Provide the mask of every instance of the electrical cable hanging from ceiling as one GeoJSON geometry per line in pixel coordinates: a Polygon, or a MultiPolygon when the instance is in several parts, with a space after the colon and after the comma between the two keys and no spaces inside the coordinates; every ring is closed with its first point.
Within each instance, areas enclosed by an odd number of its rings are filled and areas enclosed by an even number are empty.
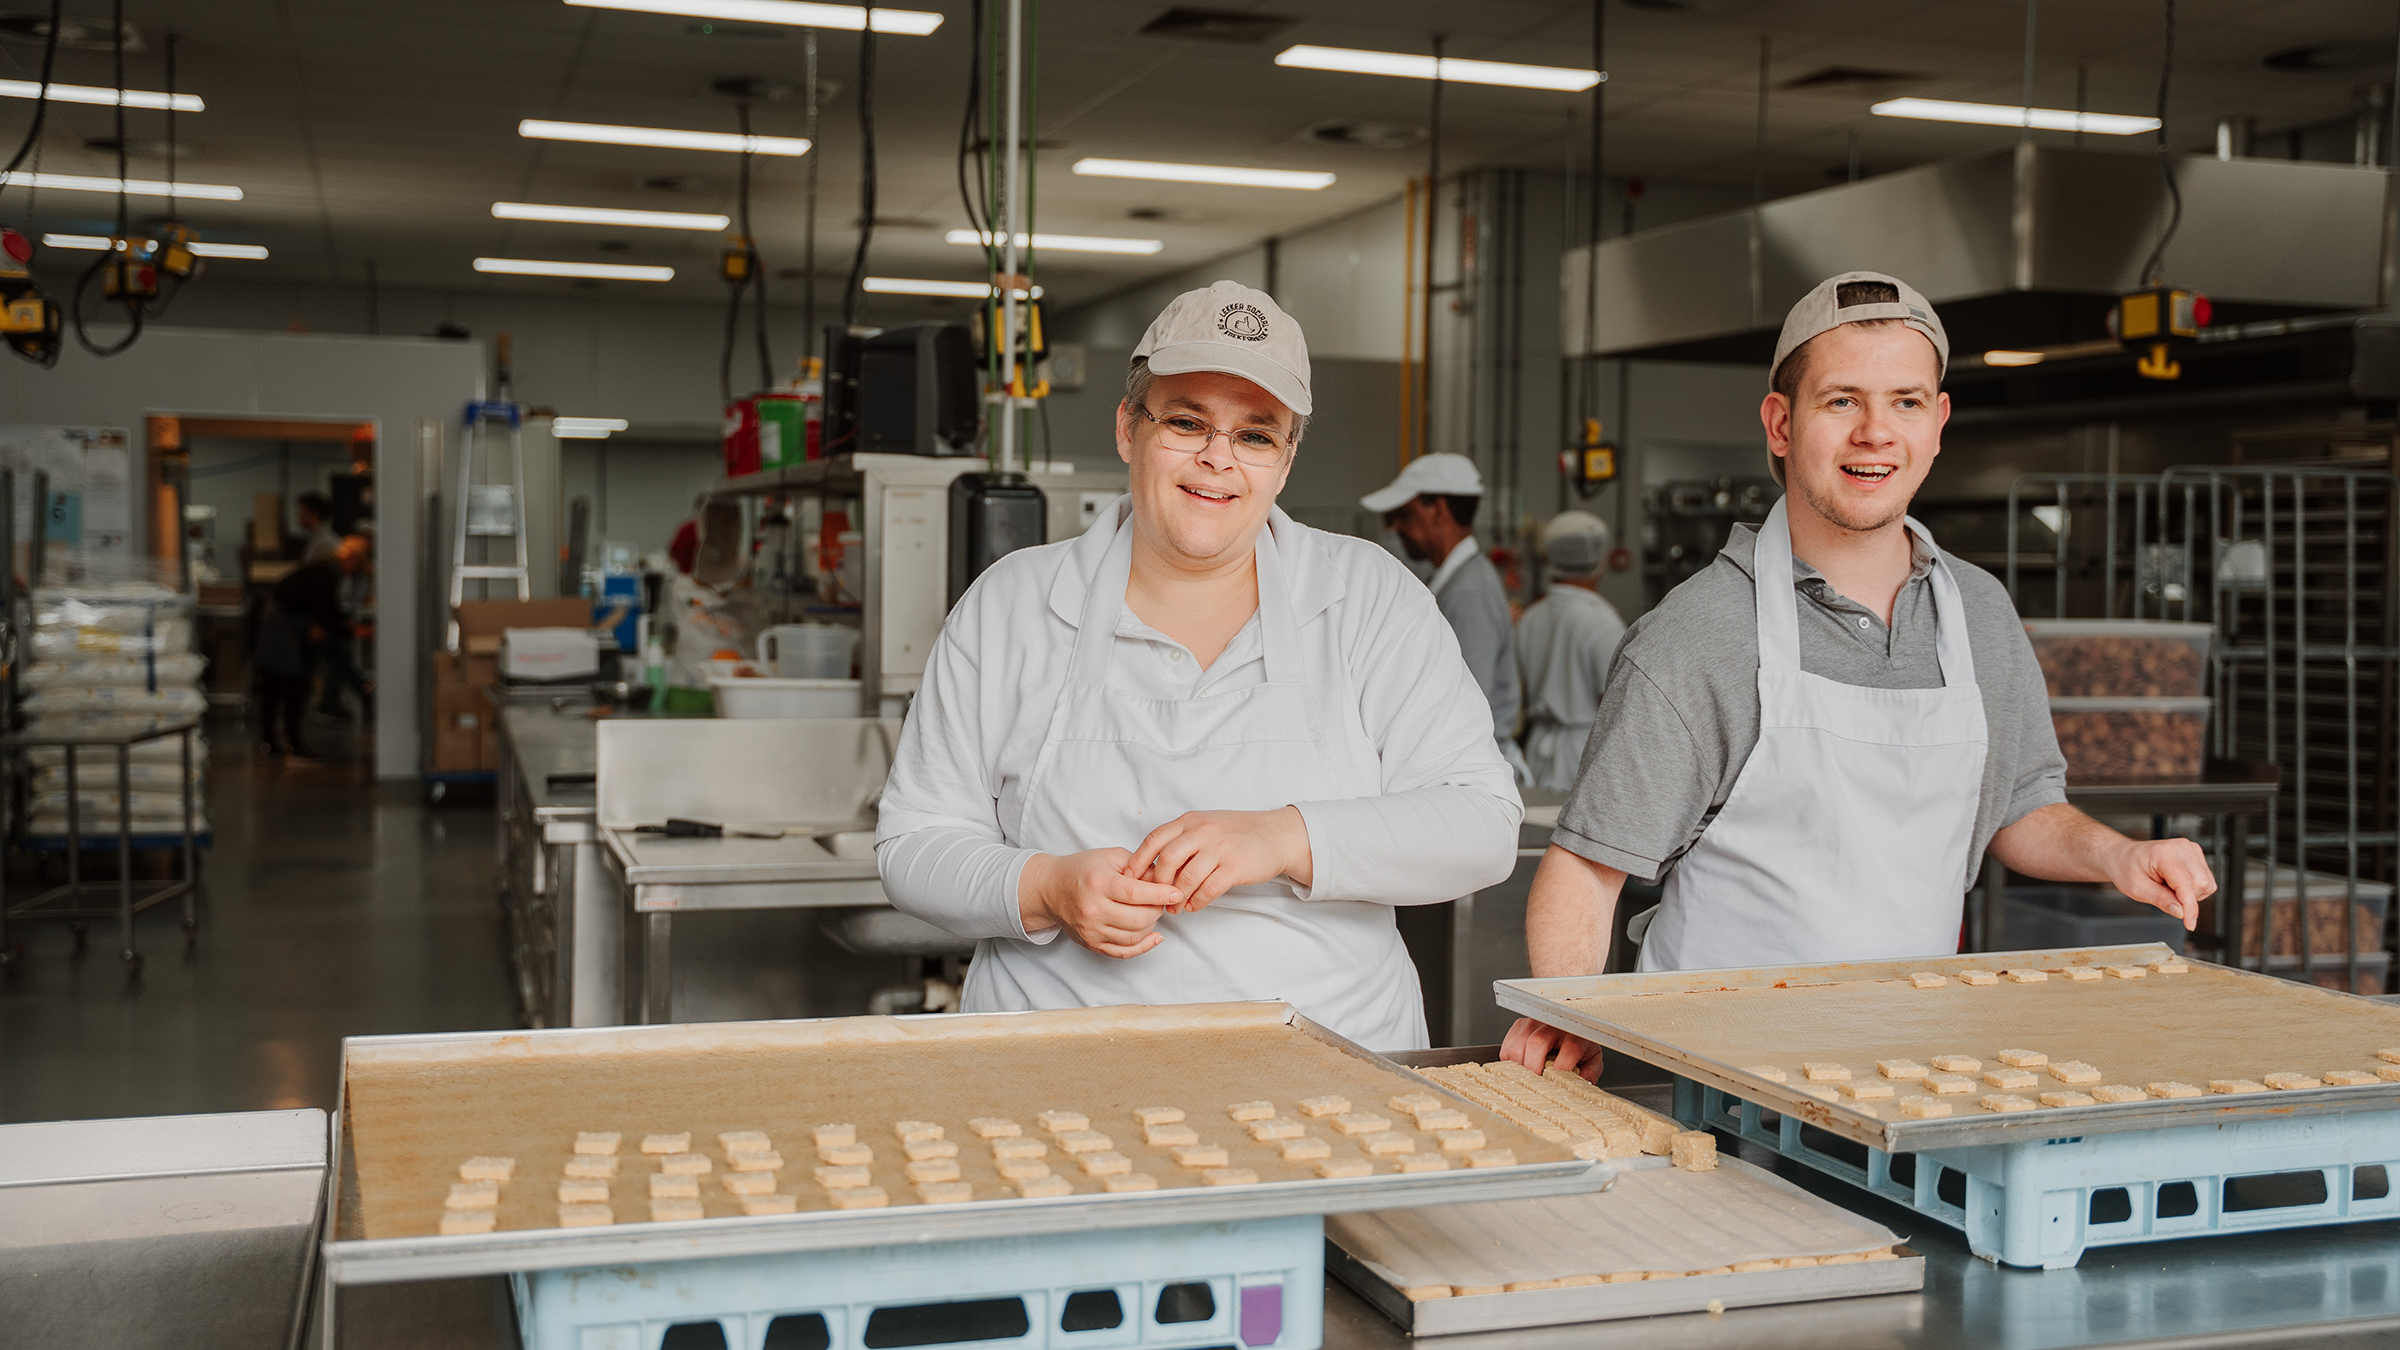
{"type": "Polygon", "coordinates": [[[803,275],[804,281],[803,327],[804,331],[804,359],[812,367],[820,356],[821,335],[817,323],[817,236],[819,166],[822,156],[819,122],[820,95],[818,57],[818,31],[812,27],[806,31],[805,70],[807,85],[806,128],[809,150],[806,166],[803,275]]]}
{"type": "Polygon", "coordinates": [[[1601,77],[1592,87],[1590,166],[1590,216],[1588,221],[1582,351],[1577,353],[1581,406],[1585,420],[1597,419],[1599,376],[1596,357],[1591,354],[1596,339],[1598,280],[1598,251],[1602,237],[1605,202],[1605,94],[1607,82],[1605,31],[1606,0],[1593,0],[1591,48],[1593,67],[1601,77]]]}
{"type": "MultiPolygon", "coordinates": [[[[981,99],[985,96],[984,65],[989,58],[984,44],[984,0],[970,0],[968,25],[969,55],[965,103],[962,113],[956,160],[956,178],[960,200],[971,230],[975,232],[986,263],[985,276],[996,276],[999,266],[989,209],[988,161],[985,149],[981,99]]],[[[999,379],[996,344],[987,343],[985,355],[985,387],[990,388],[999,379]]],[[[990,426],[979,409],[975,444],[980,445],[990,426]]]]}
{"type": "Polygon", "coordinates": [[[77,281],[70,312],[77,342],[94,356],[105,357],[123,353],[141,337],[145,310],[139,296],[131,294],[136,271],[149,265],[135,256],[130,230],[130,207],[125,181],[129,166],[123,93],[125,86],[123,0],[112,0],[112,39],[114,88],[119,92],[113,107],[117,172],[116,215],[114,229],[106,247],[77,281]],[[105,346],[93,342],[88,332],[84,301],[92,282],[110,272],[109,283],[102,288],[121,303],[127,313],[129,331],[119,342],[105,346]]]}
{"type": "Polygon", "coordinates": [[[40,79],[32,120],[20,145],[0,173],[0,193],[13,181],[13,175],[39,142],[45,126],[52,76],[63,24],[63,0],[51,0],[40,79]]]}
{"type": "MultiPolygon", "coordinates": [[[[163,38],[167,98],[165,107],[168,221],[161,231],[161,238],[152,244],[151,257],[154,262],[163,261],[169,248],[188,249],[188,235],[182,234],[177,193],[178,145],[175,116],[175,96],[178,91],[176,50],[181,34],[170,32],[163,38]]],[[[201,264],[196,259],[184,270],[162,267],[157,270],[160,292],[155,304],[144,304],[146,316],[153,319],[163,316],[191,277],[196,276],[201,264]]]]}
{"type": "Polygon", "coordinates": [[[856,329],[863,300],[863,281],[875,226],[877,189],[874,120],[874,86],[876,39],[873,27],[874,7],[870,4],[864,10],[860,33],[858,111],[862,152],[859,231],[855,252],[844,292],[844,327],[856,329]]]}
{"type": "Polygon", "coordinates": [[[2174,66],[2175,0],[2165,0],[2164,39],[2156,105],[2156,147],[2161,176],[2170,201],[2169,217],[2143,269],[2141,284],[2146,288],[2161,285],[2166,250],[2178,230],[2183,212],[2183,199],[2173,169],[2169,146],[2168,103],[2171,78],[2174,66]]]}
{"type": "Polygon", "coordinates": [[[774,376],[766,329],[766,283],[763,260],[752,229],[751,213],[753,154],[750,148],[750,108],[746,99],[736,103],[738,121],[745,147],[738,157],[735,235],[722,261],[720,270],[730,287],[720,355],[720,383],[723,402],[729,407],[736,401],[731,373],[744,293],[754,293],[756,346],[759,365],[759,391],[773,387],[774,376]]]}

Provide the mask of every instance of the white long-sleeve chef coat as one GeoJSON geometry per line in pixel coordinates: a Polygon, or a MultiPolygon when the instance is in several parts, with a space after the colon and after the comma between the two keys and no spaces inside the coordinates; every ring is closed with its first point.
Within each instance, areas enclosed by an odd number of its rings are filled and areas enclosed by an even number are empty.
{"type": "MultiPolygon", "coordinates": [[[[1312,719],[1342,780],[1372,789],[1345,799],[1297,802],[1310,838],[1313,878],[1299,898],[1406,905],[1452,900],[1504,879],[1513,869],[1523,802],[1492,738],[1490,708],[1427,588],[1379,545],[1302,526],[1278,508],[1269,513],[1306,665],[1312,719]]],[[[1122,498],[1081,538],[1010,553],[979,578],[949,616],[928,660],[881,802],[876,849],[885,892],[896,907],[964,938],[1053,942],[1060,930],[1026,934],[1018,905],[1019,874],[1036,851],[1018,839],[1024,787],[1068,677],[1087,585],[1130,503],[1122,498]]],[[[1205,672],[1183,646],[1140,621],[1128,606],[1119,621],[1108,679],[1116,686],[1165,701],[1263,684],[1266,670],[1256,614],[1205,672]]]]}

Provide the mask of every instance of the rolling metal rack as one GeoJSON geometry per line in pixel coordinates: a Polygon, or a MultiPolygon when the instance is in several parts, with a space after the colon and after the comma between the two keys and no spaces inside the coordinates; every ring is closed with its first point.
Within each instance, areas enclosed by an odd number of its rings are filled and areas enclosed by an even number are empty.
{"type": "Polygon", "coordinates": [[[2393,881],[2400,840],[2400,589],[2400,554],[2390,526],[2400,487],[2391,470],[2392,426],[2343,425],[2236,434],[2237,458],[2270,462],[2171,467],[2155,475],[2056,473],[2022,475],[2009,490],[2006,580],[2013,600],[2048,601],[2051,615],[2205,622],[2216,628],[2208,678],[2214,705],[2208,747],[2213,758],[2277,764],[2284,785],[2258,817],[2249,850],[2264,861],[2256,955],[2249,954],[2241,918],[2225,925],[2227,962],[2372,993],[2391,967],[2389,917],[2361,904],[2360,882],[2393,881]],[[2297,952],[2279,952],[2279,908],[2293,901],[2297,952]],[[2048,547],[2025,548],[2028,517],[2048,526],[2048,547]],[[2049,586],[2025,586],[2023,574],[2047,567],[2049,586]],[[2320,950],[2320,929],[2339,929],[2339,946],[2320,950]],[[2333,924],[2320,921],[2338,895],[2341,908],[2333,924]]]}

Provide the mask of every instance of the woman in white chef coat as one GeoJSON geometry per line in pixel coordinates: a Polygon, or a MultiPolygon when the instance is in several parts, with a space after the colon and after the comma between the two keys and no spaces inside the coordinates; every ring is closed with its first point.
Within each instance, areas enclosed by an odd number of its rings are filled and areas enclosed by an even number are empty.
{"type": "Polygon", "coordinates": [[[1428,1044],[1417,981],[1391,907],[1448,900],[1502,880],[1513,866],[1522,802],[1491,738],[1488,707],[1428,591],[1379,545],[1309,529],[1276,507],[1312,406],[1301,329],[1264,293],[1225,280],[1171,301],[1136,348],[1115,430],[1132,488],[1081,537],[1004,556],[961,599],[932,651],[881,803],[876,854],[894,906],[979,943],[963,996],[967,1011],[1277,998],[1376,1050],[1428,1044]]]}

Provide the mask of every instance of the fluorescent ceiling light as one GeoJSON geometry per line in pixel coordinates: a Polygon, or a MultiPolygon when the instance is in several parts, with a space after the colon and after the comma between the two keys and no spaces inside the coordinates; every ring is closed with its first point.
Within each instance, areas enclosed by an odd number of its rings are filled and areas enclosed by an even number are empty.
{"type": "Polygon", "coordinates": [[[591,143],[795,156],[806,154],[812,144],[804,138],[719,133],[526,119],[520,122],[519,133],[522,137],[591,143]]]}
{"type": "MultiPolygon", "coordinates": [[[[870,276],[863,279],[862,290],[871,293],[986,299],[994,293],[995,287],[991,283],[878,277],[870,276]]],[[[1044,289],[1038,285],[1032,288],[1031,298],[1041,298],[1044,289]]],[[[1023,289],[1013,292],[1018,299],[1029,298],[1023,289]]]]}
{"type": "Polygon", "coordinates": [[[1317,190],[1331,185],[1337,178],[1331,173],[1180,164],[1088,158],[1076,161],[1071,169],[1078,175],[1224,185],[1317,190]]]}
{"type": "MultiPolygon", "coordinates": [[[[1065,251],[1144,255],[1159,253],[1163,248],[1163,242],[1158,240],[1112,237],[1097,237],[1036,233],[1029,235],[1020,233],[1015,236],[1016,247],[1052,251],[1065,251]]],[[[947,242],[960,245],[989,245],[1001,237],[995,233],[958,229],[946,233],[947,242]]]]}
{"type": "Polygon", "coordinates": [[[626,430],[630,424],[624,419],[575,417],[560,416],[553,419],[552,433],[555,438],[588,439],[605,439],[613,432],[626,430]]]}
{"type": "Polygon", "coordinates": [[[78,175],[18,171],[0,174],[0,186],[18,186],[55,190],[77,190],[116,193],[121,189],[129,195],[157,196],[234,201],[243,200],[243,191],[239,186],[185,182],[170,185],[163,181],[108,178],[78,175]]]}
{"type": "MultiPolygon", "coordinates": [[[[813,3],[802,0],[566,0],[569,5],[637,12],[856,31],[866,27],[867,9],[859,6],[813,3]]],[[[934,32],[944,20],[941,13],[875,7],[873,11],[874,32],[922,36],[934,32]]]]}
{"type": "Polygon", "coordinates": [[[693,213],[582,207],[495,201],[491,209],[492,215],[498,219],[544,221],[717,231],[729,226],[730,217],[720,214],[693,213]]]}
{"type": "Polygon", "coordinates": [[[480,272],[503,274],[668,282],[674,275],[673,267],[657,266],[495,258],[479,257],[474,260],[474,269],[480,272]]]}
{"type": "MultiPolygon", "coordinates": [[[[269,256],[269,250],[263,245],[195,242],[189,246],[195,255],[205,257],[263,260],[269,256]]],[[[105,249],[109,242],[109,236],[60,234],[44,234],[42,241],[45,246],[66,249],[97,251],[105,249]]]]}
{"type": "Polygon", "coordinates": [[[1881,116],[2010,127],[2030,126],[2038,130],[2091,132],[2095,134],[2128,135],[2155,131],[2161,123],[2154,117],[2100,113],[1902,97],[1871,105],[1870,112],[1881,116]]]}
{"type": "Polygon", "coordinates": [[[2029,366],[2041,363],[2045,358],[2045,354],[2037,351],[2011,350],[1993,350],[1984,352],[1983,359],[1986,365],[1997,367],[2010,367],[2029,366]]]}
{"type": "MultiPolygon", "coordinates": [[[[162,91],[123,90],[122,99],[124,107],[163,110],[171,106],[174,111],[197,112],[206,110],[201,96],[179,92],[171,96],[162,91]]],[[[49,100],[59,102],[113,106],[119,102],[120,91],[111,88],[61,84],[54,82],[49,85],[49,100]]],[[[0,97],[32,99],[40,97],[41,85],[37,81],[0,80],[0,97]]]]}
{"type": "Polygon", "coordinates": [[[1278,66],[1425,79],[1439,78],[1449,82],[1567,91],[1586,91],[1605,78],[1594,70],[1483,61],[1352,49],[1302,45],[1289,48],[1274,58],[1278,66]]]}

